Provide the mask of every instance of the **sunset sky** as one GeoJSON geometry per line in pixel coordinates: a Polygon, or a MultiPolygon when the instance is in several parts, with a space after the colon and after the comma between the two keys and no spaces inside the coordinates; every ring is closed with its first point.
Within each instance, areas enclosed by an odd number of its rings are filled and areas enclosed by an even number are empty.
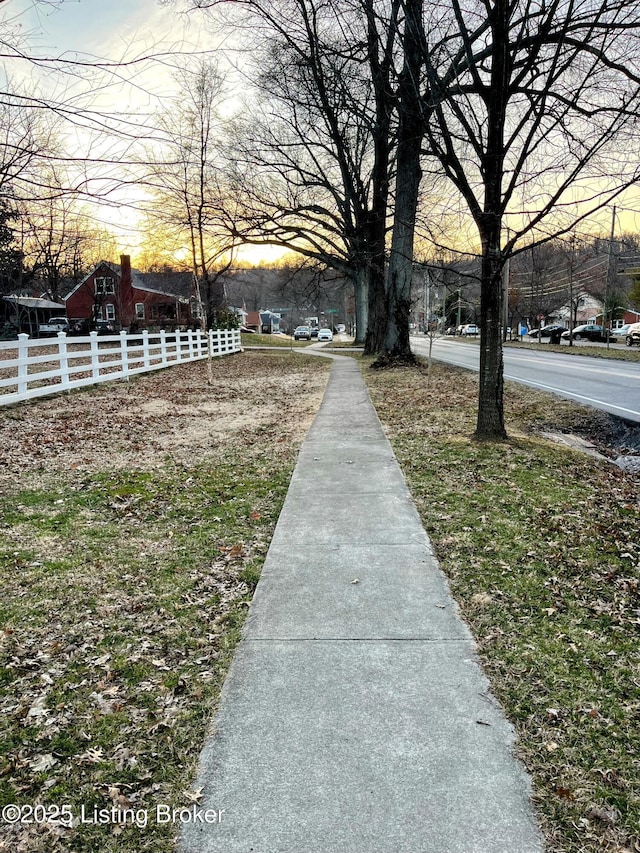
{"type": "MultiPolygon", "coordinates": [[[[162,5],[156,0],[65,0],[58,3],[35,2],[31,0],[0,0],[0,21],[5,32],[10,29],[16,42],[32,57],[78,62],[124,62],[123,68],[101,72],[89,68],[85,71],[70,66],[70,75],[62,74],[18,60],[5,61],[6,72],[13,78],[28,78],[29,84],[50,100],[110,116],[122,113],[143,133],[145,124],[153,125],[155,114],[176,91],[171,69],[183,57],[215,50],[222,40],[207,24],[206,15],[201,12],[187,13],[184,0],[162,5]]],[[[127,192],[116,194],[116,205],[99,207],[98,220],[117,233],[123,251],[135,255],[139,239],[137,234],[138,214],[127,206],[129,201],[136,201],[136,189],[132,186],[127,192]]],[[[110,141],[107,134],[98,132],[91,135],[68,127],[67,132],[77,137],[77,142],[70,145],[78,156],[113,157],[119,143],[110,141]]],[[[266,248],[245,251],[243,258],[253,263],[276,259],[282,252],[266,248]]]]}
{"type": "MultiPolygon", "coordinates": [[[[176,91],[170,68],[180,56],[215,50],[222,44],[227,48],[233,33],[216,33],[207,23],[207,15],[201,11],[187,13],[188,0],[178,0],[162,5],[156,0],[63,0],[49,3],[32,0],[0,0],[0,22],[11,22],[14,31],[18,26],[31,55],[67,60],[125,62],[123,67],[98,73],[91,68],[77,76],[61,76],[25,63],[11,61],[8,73],[30,74],[46,97],[109,116],[124,114],[143,133],[146,121],[152,126],[156,112],[168,103],[167,98],[176,91]]],[[[106,224],[119,231],[124,250],[135,254],[137,215],[127,204],[135,197],[136,188],[131,185],[115,206],[101,209],[100,218],[106,224]]],[[[618,200],[616,232],[640,230],[640,204],[635,190],[618,200]]],[[[83,157],[88,149],[93,157],[115,158],[118,143],[111,142],[106,133],[97,133],[88,146],[85,137],[79,138],[75,149],[83,157]]],[[[253,249],[244,256],[253,262],[273,259],[279,255],[277,251],[253,249]]],[[[590,227],[608,234],[611,212],[607,208],[590,227]]]]}

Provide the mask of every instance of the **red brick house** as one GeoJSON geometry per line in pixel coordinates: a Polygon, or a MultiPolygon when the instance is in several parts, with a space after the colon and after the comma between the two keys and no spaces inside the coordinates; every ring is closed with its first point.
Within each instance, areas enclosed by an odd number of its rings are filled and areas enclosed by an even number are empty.
{"type": "Polygon", "coordinates": [[[103,260],[64,298],[69,321],[80,320],[93,321],[104,320],[113,322],[116,329],[134,330],[143,329],[168,329],[185,328],[196,323],[197,308],[193,293],[191,273],[142,273],[132,268],[129,255],[121,255],[119,265],[103,260]]]}

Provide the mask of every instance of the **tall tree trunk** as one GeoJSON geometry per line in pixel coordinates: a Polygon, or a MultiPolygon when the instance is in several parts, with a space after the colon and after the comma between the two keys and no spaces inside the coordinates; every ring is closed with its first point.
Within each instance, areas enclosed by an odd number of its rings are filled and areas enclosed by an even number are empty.
{"type": "Polygon", "coordinates": [[[421,176],[420,159],[421,137],[415,135],[413,139],[400,142],[398,153],[396,200],[392,242],[387,279],[387,325],[385,339],[385,355],[392,360],[413,361],[409,337],[409,324],[411,304],[411,287],[413,271],[413,254],[415,225],[419,187],[421,176]]]}
{"type": "Polygon", "coordinates": [[[383,352],[387,325],[387,311],[385,285],[385,272],[384,267],[370,265],[368,269],[368,295],[366,335],[364,350],[364,355],[375,355],[383,352]]]}
{"type": "Polygon", "coordinates": [[[409,327],[415,227],[420,183],[422,175],[420,160],[424,127],[420,94],[420,81],[423,62],[422,45],[422,24],[423,0],[409,0],[405,3],[404,60],[399,87],[399,130],[397,156],[395,206],[391,248],[387,278],[387,327],[385,339],[385,360],[400,361],[414,361],[409,339],[409,327]]]}
{"type": "Polygon", "coordinates": [[[388,199],[388,179],[383,186],[378,185],[378,197],[374,202],[366,228],[368,260],[367,269],[368,293],[368,324],[366,328],[365,355],[374,355],[384,352],[387,327],[388,311],[385,282],[386,242],[386,219],[388,199]]]}
{"type": "Polygon", "coordinates": [[[503,405],[503,353],[502,348],[503,302],[501,234],[504,205],[502,190],[504,173],[506,108],[508,102],[511,67],[509,51],[509,26],[510,0],[496,0],[492,20],[493,56],[490,85],[485,95],[487,110],[487,143],[482,165],[485,189],[483,211],[477,222],[482,244],[481,294],[481,341],[478,410],[475,438],[482,440],[506,439],[503,405]]]}
{"type": "Polygon", "coordinates": [[[502,262],[500,242],[500,225],[494,223],[488,234],[483,235],[483,248],[481,274],[481,310],[480,365],[477,422],[476,431],[474,437],[479,440],[506,439],[503,404],[503,349],[502,344],[503,310],[502,262]]]}
{"type": "Polygon", "coordinates": [[[395,104],[390,77],[394,62],[394,47],[396,42],[398,18],[401,11],[402,0],[391,0],[388,15],[389,30],[384,41],[379,30],[375,0],[363,0],[363,9],[367,22],[368,53],[376,107],[376,121],[372,128],[374,155],[371,179],[372,195],[371,207],[367,214],[365,228],[368,270],[368,320],[364,352],[367,356],[384,353],[387,325],[386,277],[386,251],[387,221],[390,185],[390,164],[392,143],[391,122],[395,104]]]}
{"type": "Polygon", "coordinates": [[[359,345],[365,343],[365,337],[369,324],[368,318],[369,306],[369,289],[366,270],[362,268],[356,272],[354,279],[354,303],[356,328],[355,343],[359,345]]]}

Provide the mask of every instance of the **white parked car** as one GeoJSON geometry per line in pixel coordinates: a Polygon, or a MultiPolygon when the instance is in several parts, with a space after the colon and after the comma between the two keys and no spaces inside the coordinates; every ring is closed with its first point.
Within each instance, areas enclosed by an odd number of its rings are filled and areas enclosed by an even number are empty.
{"type": "Polygon", "coordinates": [[[319,329],[317,338],[318,342],[331,342],[333,339],[333,334],[329,328],[319,329]]]}
{"type": "Polygon", "coordinates": [[[466,336],[470,335],[475,336],[479,334],[479,327],[475,324],[466,324],[461,326],[459,332],[460,335],[466,336]]]}
{"type": "Polygon", "coordinates": [[[622,326],[612,330],[611,335],[614,339],[623,340],[625,339],[632,324],[624,324],[622,326]]]}

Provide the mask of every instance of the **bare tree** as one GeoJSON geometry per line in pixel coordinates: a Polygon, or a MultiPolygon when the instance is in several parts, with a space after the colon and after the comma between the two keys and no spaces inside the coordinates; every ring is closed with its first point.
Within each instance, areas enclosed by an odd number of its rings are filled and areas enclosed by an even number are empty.
{"type": "Polygon", "coordinates": [[[391,248],[387,279],[387,326],[383,358],[378,363],[414,361],[409,340],[409,322],[411,302],[411,285],[413,272],[414,243],[421,176],[421,153],[425,122],[420,83],[423,64],[422,48],[425,38],[423,27],[423,0],[404,0],[403,66],[399,82],[398,110],[399,114],[395,200],[391,248]]]}
{"type": "Polygon", "coordinates": [[[567,230],[605,204],[637,179],[637,157],[628,157],[629,147],[637,149],[633,127],[640,100],[639,10],[636,3],[581,0],[570,4],[502,1],[466,4],[453,0],[451,15],[439,22],[438,50],[424,44],[432,119],[427,125],[428,155],[436,158],[447,177],[460,192],[475,223],[481,243],[481,345],[478,417],[475,436],[481,440],[505,437],[503,405],[502,310],[502,270],[506,259],[526,241],[544,241],[567,230]],[[454,85],[451,76],[452,61],[458,64],[454,85]]]}
{"type": "Polygon", "coordinates": [[[251,106],[241,131],[235,131],[232,158],[236,163],[236,190],[241,203],[235,222],[236,231],[246,242],[278,244],[343,273],[351,279],[355,293],[358,340],[366,341],[366,351],[377,352],[383,348],[386,330],[385,259],[392,146],[395,65],[397,45],[395,31],[400,0],[385,5],[373,0],[346,0],[331,4],[313,0],[267,3],[256,0],[195,2],[194,6],[242,11],[233,21],[236,26],[251,27],[253,65],[248,73],[258,88],[261,107],[251,106]]]}
{"type": "Polygon", "coordinates": [[[159,157],[157,151],[149,152],[148,157],[152,165],[149,183],[153,188],[153,203],[151,209],[154,218],[186,240],[194,276],[196,294],[203,308],[202,321],[209,328],[219,326],[225,311],[225,300],[222,274],[231,266],[236,239],[224,225],[225,190],[221,181],[220,154],[221,121],[219,110],[223,97],[224,79],[215,63],[208,59],[200,59],[180,69],[178,76],[179,94],[165,108],[159,122],[165,139],[159,157]]]}

